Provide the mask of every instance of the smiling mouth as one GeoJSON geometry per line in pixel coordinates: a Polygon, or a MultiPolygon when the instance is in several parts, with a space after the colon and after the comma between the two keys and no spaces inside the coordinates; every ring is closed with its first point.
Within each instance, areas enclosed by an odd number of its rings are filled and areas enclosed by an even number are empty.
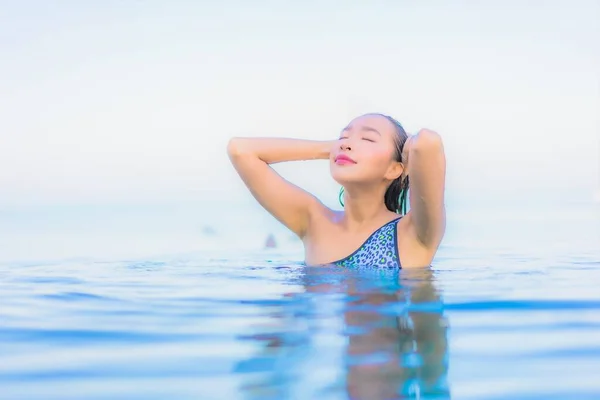
{"type": "Polygon", "coordinates": [[[339,156],[335,158],[335,163],[339,165],[347,165],[356,164],[356,162],[350,158],[345,156],[339,156]]]}

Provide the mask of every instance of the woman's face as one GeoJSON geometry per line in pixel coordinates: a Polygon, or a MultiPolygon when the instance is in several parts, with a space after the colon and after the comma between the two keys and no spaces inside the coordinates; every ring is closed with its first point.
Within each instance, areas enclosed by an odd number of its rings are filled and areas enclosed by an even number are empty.
{"type": "Polygon", "coordinates": [[[402,166],[396,159],[396,138],[398,134],[395,126],[384,116],[368,114],[354,119],[347,127],[342,130],[338,143],[333,149],[330,156],[330,169],[332,176],[339,184],[344,185],[354,183],[375,184],[385,182],[390,182],[402,174],[402,166]]]}

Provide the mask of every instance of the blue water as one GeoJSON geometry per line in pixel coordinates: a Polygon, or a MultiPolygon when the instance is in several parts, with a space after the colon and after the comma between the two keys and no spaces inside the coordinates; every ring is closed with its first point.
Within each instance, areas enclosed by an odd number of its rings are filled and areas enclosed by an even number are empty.
{"type": "Polygon", "coordinates": [[[533,207],[529,209],[469,208],[450,210],[447,237],[431,268],[393,273],[302,266],[300,244],[265,214],[204,212],[190,207],[57,208],[33,210],[5,210],[0,216],[0,399],[378,399],[401,398],[440,399],[600,399],[600,207],[588,203],[567,208],[533,207]],[[267,233],[274,233],[279,248],[266,250],[262,246],[267,233]]]}

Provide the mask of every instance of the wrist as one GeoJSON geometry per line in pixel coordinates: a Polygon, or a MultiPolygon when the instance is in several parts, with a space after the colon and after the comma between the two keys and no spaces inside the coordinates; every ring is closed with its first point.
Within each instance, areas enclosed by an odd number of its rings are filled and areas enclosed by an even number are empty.
{"type": "Polygon", "coordinates": [[[317,157],[317,159],[329,159],[333,147],[337,141],[338,140],[332,140],[328,141],[323,141],[319,142],[319,146],[317,157]]]}

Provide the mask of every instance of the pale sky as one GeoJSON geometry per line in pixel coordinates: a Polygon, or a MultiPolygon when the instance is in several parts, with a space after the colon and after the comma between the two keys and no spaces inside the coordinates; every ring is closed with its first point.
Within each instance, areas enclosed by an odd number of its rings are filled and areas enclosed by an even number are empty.
{"type": "MultiPolygon", "coordinates": [[[[453,193],[504,190],[527,197],[528,193],[557,187],[593,192],[600,183],[600,1],[437,1],[317,1],[293,2],[241,1],[122,1],[84,2],[63,0],[58,2],[0,0],[0,204],[194,199],[205,196],[207,191],[246,193],[229,165],[224,149],[228,138],[237,135],[285,136],[329,140],[354,116],[371,111],[392,114],[412,133],[424,126],[438,131],[444,139],[448,163],[448,190],[453,193]]],[[[280,167],[287,178],[320,194],[334,189],[326,163],[296,163],[280,167]]]]}

